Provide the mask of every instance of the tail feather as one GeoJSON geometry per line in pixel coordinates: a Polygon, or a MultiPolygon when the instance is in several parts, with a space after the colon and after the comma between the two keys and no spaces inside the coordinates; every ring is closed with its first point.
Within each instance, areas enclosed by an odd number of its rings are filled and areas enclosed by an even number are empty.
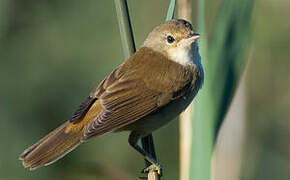
{"type": "Polygon", "coordinates": [[[25,167],[29,167],[31,171],[32,170],[36,169],[42,166],[51,164],[52,163],[59,159],[71,151],[77,146],[81,143],[82,131],[80,128],[78,131],[69,131],[67,132],[66,130],[70,122],[66,122],[58,128],[53,131],[44,137],[36,143],[30,147],[28,148],[21,154],[19,159],[23,161],[24,168],[25,167]]]}

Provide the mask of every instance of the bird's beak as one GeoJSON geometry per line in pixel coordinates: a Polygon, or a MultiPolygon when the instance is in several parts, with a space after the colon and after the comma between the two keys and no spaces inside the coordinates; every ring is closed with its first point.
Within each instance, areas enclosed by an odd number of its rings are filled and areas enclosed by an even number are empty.
{"type": "Polygon", "coordinates": [[[180,45],[186,47],[184,46],[189,46],[196,40],[200,38],[200,34],[194,33],[193,33],[189,35],[190,36],[184,39],[179,42],[180,45]]]}
{"type": "Polygon", "coordinates": [[[189,38],[193,40],[196,40],[200,38],[200,34],[196,33],[192,33],[189,38]]]}

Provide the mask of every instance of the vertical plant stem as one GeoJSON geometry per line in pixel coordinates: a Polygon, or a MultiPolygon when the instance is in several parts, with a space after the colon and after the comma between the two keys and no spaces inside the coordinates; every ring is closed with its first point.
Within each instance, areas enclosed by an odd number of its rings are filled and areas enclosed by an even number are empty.
{"type": "Polygon", "coordinates": [[[124,54],[125,59],[128,59],[136,50],[135,43],[134,39],[133,32],[130,19],[129,11],[127,3],[127,0],[115,0],[115,4],[117,15],[119,26],[121,36],[121,40],[124,54]]]}
{"type": "Polygon", "coordinates": [[[204,87],[200,91],[195,101],[194,125],[193,126],[193,138],[191,164],[191,179],[198,180],[200,179],[205,180],[210,180],[210,171],[211,157],[213,146],[213,133],[212,112],[211,99],[209,93],[210,87],[208,83],[210,80],[207,75],[208,73],[208,67],[209,63],[206,56],[207,52],[207,44],[206,42],[207,38],[205,26],[205,0],[198,0],[198,31],[201,35],[199,42],[199,49],[203,64],[204,68],[205,80],[204,87]],[[210,105],[207,107],[205,106],[210,105]]]}
{"type": "Polygon", "coordinates": [[[148,173],[148,180],[159,180],[160,178],[156,172],[154,171],[152,171],[148,173]]]}
{"type": "Polygon", "coordinates": [[[176,0],[171,0],[169,6],[167,13],[166,20],[167,21],[171,20],[172,18],[173,20],[175,10],[176,0]]]}
{"type": "MultiPolygon", "coordinates": [[[[189,180],[190,166],[190,159],[191,153],[192,133],[192,122],[193,116],[192,118],[193,112],[193,103],[191,103],[184,112],[180,115],[179,122],[179,139],[180,143],[179,147],[180,151],[180,180],[189,180]]],[[[177,6],[178,4],[178,18],[181,18],[186,20],[190,22],[192,21],[191,15],[192,9],[191,4],[192,4],[191,0],[179,0],[177,6]]]]}

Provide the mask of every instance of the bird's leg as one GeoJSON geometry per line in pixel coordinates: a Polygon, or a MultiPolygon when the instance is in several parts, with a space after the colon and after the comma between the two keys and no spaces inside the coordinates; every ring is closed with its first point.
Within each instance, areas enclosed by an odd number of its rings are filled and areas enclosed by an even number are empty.
{"type": "Polygon", "coordinates": [[[151,170],[156,170],[159,175],[162,176],[162,167],[160,163],[154,158],[152,157],[150,153],[146,152],[143,148],[138,145],[138,141],[141,137],[142,136],[137,133],[133,132],[131,132],[130,136],[129,134],[129,139],[128,141],[131,146],[136,150],[143,155],[145,159],[151,163],[152,165],[142,170],[143,173],[147,173],[151,170]]]}

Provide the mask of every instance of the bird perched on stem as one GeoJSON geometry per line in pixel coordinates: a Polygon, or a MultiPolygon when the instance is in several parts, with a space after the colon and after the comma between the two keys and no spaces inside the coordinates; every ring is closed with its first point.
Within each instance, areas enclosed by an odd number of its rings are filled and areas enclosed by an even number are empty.
{"type": "Polygon", "coordinates": [[[161,175],[161,164],[137,144],[138,140],[142,137],[161,127],[180,114],[191,102],[201,87],[203,82],[203,71],[196,41],[200,36],[194,32],[190,23],[181,19],[174,19],[161,24],[152,31],[138,51],[106,77],[79,107],[70,119],[23,152],[20,156],[24,166],[33,170],[42,166],[51,164],[71,151],[83,142],[93,137],[102,135],[103,133],[122,131],[130,131],[129,140],[129,144],[145,157],[152,165],[143,171],[147,172],[152,169],[158,171],[161,175]]]}

